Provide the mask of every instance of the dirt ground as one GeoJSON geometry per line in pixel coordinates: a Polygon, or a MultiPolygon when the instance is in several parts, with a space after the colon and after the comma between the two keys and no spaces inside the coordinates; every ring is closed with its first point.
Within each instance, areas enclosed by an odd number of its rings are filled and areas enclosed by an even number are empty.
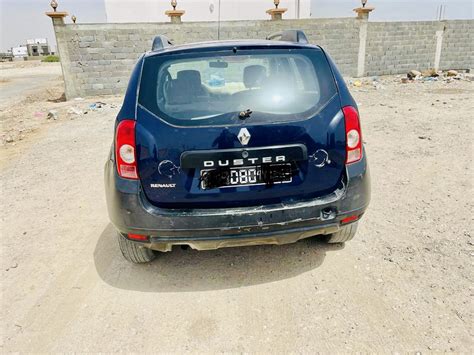
{"type": "Polygon", "coordinates": [[[383,77],[375,87],[369,79],[360,86],[351,88],[360,106],[364,137],[372,175],[372,202],[353,241],[344,245],[327,246],[312,238],[292,245],[233,248],[201,252],[177,248],[148,265],[132,265],[121,257],[106,211],[103,181],[103,168],[113,135],[113,121],[120,104],[120,96],[64,102],[48,102],[61,97],[61,83],[51,81],[29,97],[16,97],[20,102],[1,111],[1,232],[2,352],[257,352],[272,353],[303,352],[473,352],[473,335],[473,141],[474,83],[466,81],[400,83],[400,77],[383,77]],[[48,110],[57,110],[57,120],[46,118],[48,110]],[[107,104],[95,109],[89,106],[98,100],[107,104]]]}

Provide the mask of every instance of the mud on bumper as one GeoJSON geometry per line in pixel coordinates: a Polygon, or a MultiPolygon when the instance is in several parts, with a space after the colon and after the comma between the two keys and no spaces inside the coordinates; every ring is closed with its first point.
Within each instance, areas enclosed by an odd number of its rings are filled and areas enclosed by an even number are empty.
{"type": "Polygon", "coordinates": [[[131,233],[151,236],[145,246],[160,251],[170,251],[173,245],[188,245],[195,249],[201,250],[235,246],[265,244],[283,244],[295,242],[301,239],[320,234],[329,234],[339,231],[343,218],[356,215],[360,217],[365,212],[370,200],[370,178],[367,164],[364,157],[360,162],[348,166],[346,170],[346,182],[341,188],[326,196],[301,202],[249,207],[221,209],[188,209],[184,210],[159,208],[149,203],[141,190],[140,182],[121,178],[117,175],[113,160],[109,160],[105,167],[105,181],[107,202],[110,219],[117,230],[124,234],[131,233]]]}

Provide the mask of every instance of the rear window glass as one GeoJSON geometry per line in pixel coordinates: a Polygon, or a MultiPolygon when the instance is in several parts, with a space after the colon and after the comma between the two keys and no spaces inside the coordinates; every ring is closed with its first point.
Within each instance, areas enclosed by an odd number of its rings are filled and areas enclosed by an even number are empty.
{"type": "Polygon", "coordinates": [[[321,50],[317,49],[256,49],[233,52],[233,50],[196,53],[159,55],[146,58],[144,63],[139,92],[139,104],[152,113],[174,125],[193,126],[220,124],[224,125],[239,124],[239,112],[248,110],[252,112],[246,123],[279,122],[305,119],[315,115],[336,93],[334,81],[326,59],[321,50]]]}

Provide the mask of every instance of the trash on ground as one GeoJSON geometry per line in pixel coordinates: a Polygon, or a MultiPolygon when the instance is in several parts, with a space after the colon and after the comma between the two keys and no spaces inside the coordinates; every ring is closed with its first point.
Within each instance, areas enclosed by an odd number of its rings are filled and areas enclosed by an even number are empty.
{"type": "Polygon", "coordinates": [[[15,264],[5,269],[5,271],[9,271],[11,269],[16,269],[18,267],[18,263],[15,263],[15,264]]]}
{"type": "Polygon", "coordinates": [[[68,112],[68,114],[82,115],[83,113],[83,111],[78,108],[74,107],[70,107],[67,112],[68,112]]]}
{"type": "Polygon", "coordinates": [[[414,79],[419,77],[423,74],[419,71],[415,70],[411,70],[407,73],[407,77],[411,80],[415,80],[414,79]]]}
{"type": "Polygon", "coordinates": [[[421,73],[422,76],[426,78],[427,77],[439,77],[439,73],[433,68],[429,68],[431,69],[425,70],[421,73]]]}
{"type": "Polygon", "coordinates": [[[90,103],[89,108],[90,110],[94,111],[101,108],[107,104],[103,102],[96,102],[91,104],[90,103]]]}
{"type": "MultiPolygon", "coordinates": [[[[66,99],[65,93],[62,93],[58,98],[53,99],[49,99],[46,101],[50,102],[57,103],[68,101],[66,99]]],[[[54,95],[55,94],[50,91],[51,90],[47,90],[50,95],[54,95]]]]}
{"type": "Polygon", "coordinates": [[[48,119],[48,120],[52,118],[53,120],[57,120],[58,116],[58,112],[55,110],[50,110],[48,113],[46,118],[48,119]]]}

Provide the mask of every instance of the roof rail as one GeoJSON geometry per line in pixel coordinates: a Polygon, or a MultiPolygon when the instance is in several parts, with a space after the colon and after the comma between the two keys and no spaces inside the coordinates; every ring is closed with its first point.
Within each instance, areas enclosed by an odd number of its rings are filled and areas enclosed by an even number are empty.
{"type": "Polygon", "coordinates": [[[283,41],[300,43],[304,44],[308,44],[309,43],[307,38],[305,34],[302,30],[286,30],[274,33],[273,33],[266,37],[267,40],[273,40],[276,38],[280,38],[277,40],[283,41]]]}
{"type": "Polygon", "coordinates": [[[156,51],[161,50],[168,47],[173,45],[173,44],[169,38],[163,35],[159,35],[154,38],[152,46],[152,51],[156,51]]]}

